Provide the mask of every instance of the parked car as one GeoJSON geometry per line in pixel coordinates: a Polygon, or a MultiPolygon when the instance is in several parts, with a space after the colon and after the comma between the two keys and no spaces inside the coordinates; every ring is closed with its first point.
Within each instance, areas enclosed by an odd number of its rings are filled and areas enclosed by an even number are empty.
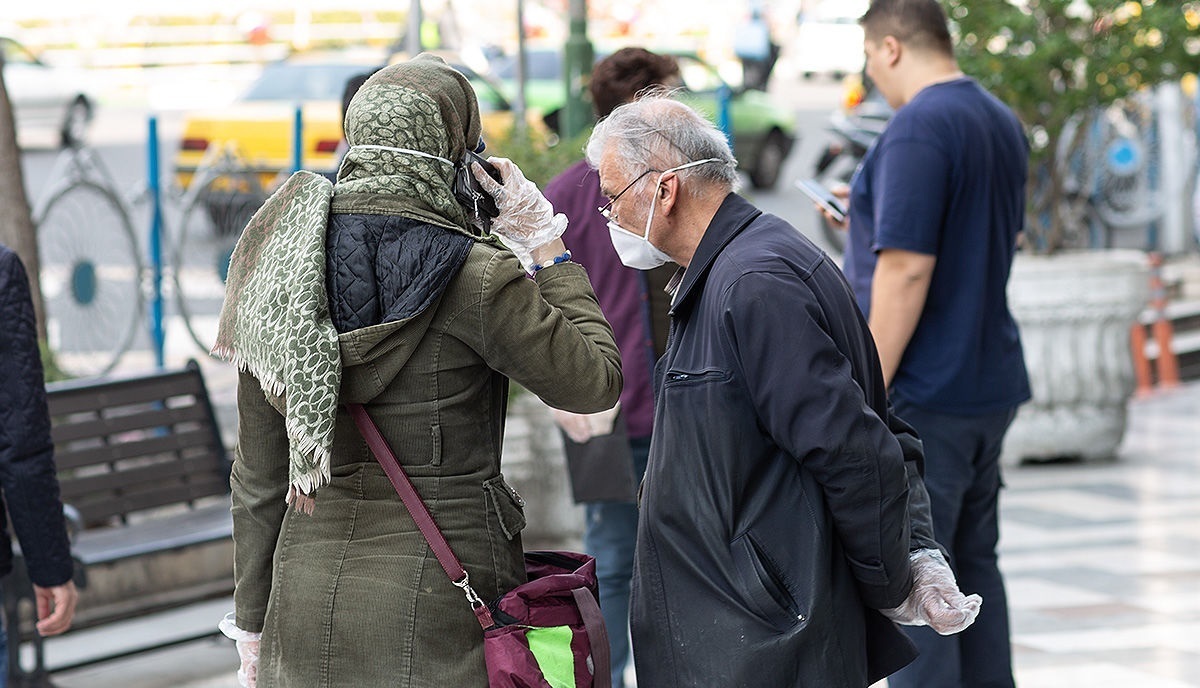
{"type": "MultiPolygon", "coordinates": [[[[729,87],[714,67],[690,53],[671,53],[678,59],[684,85],[678,98],[717,122],[720,110],[719,94],[723,89],[730,94],[729,113],[735,155],[755,188],[766,189],[775,187],[782,166],[796,140],[795,113],[774,105],[765,92],[729,87]]],[[[562,54],[558,50],[538,48],[527,51],[526,88],[526,103],[531,112],[538,112],[550,128],[556,128],[558,115],[566,100],[566,89],[562,76],[562,54]]],[[[507,56],[496,63],[492,71],[504,86],[507,94],[512,97],[516,90],[516,57],[507,56]]]]}
{"type": "Polygon", "coordinates": [[[827,75],[837,79],[860,72],[864,65],[863,42],[863,31],[858,21],[868,8],[868,0],[823,0],[812,11],[802,15],[796,33],[792,55],[793,66],[797,72],[807,78],[817,75],[827,75]]]}
{"type": "Polygon", "coordinates": [[[13,109],[18,134],[23,135],[35,129],[52,132],[63,146],[82,144],[94,113],[95,102],[84,87],[87,82],[81,71],[52,66],[42,61],[29,50],[12,38],[0,37],[0,45],[4,58],[4,80],[13,109]]]}
{"type": "MultiPolygon", "coordinates": [[[[303,168],[324,173],[336,171],[338,145],[342,138],[341,100],[346,81],[357,74],[375,70],[385,64],[385,59],[375,54],[304,54],[269,65],[238,101],[217,110],[193,113],[186,118],[175,166],[177,184],[186,188],[206,155],[215,146],[226,147],[255,175],[261,188],[268,191],[292,169],[295,108],[300,105],[303,125],[301,164],[303,168]]],[[[496,85],[464,65],[454,64],[470,80],[478,95],[485,136],[511,128],[513,117],[509,104],[496,85]]]]}

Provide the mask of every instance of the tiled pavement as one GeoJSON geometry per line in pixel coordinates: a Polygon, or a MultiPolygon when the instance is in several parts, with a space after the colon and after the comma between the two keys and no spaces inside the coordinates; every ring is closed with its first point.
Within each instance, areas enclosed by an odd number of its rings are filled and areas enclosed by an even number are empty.
{"type": "MultiPolygon", "coordinates": [[[[1025,465],[1006,471],[1007,489],[1002,499],[1002,567],[1008,579],[1018,685],[1022,688],[1200,688],[1200,383],[1133,402],[1129,433],[1116,463],[1025,465]]],[[[55,676],[61,688],[157,687],[236,688],[231,672],[236,660],[232,645],[211,639],[55,676]]]]}
{"type": "Polygon", "coordinates": [[[1007,489],[1002,499],[1001,566],[1007,577],[1018,683],[1022,688],[1109,687],[1179,688],[1200,686],[1200,385],[1194,384],[1133,403],[1130,428],[1116,463],[1028,465],[1006,472],[1007,489]]]}

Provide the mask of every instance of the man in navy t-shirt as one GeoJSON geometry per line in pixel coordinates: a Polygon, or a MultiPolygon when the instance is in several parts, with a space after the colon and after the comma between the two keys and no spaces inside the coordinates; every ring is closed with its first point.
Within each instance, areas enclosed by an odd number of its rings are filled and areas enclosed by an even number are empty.
{"type": "Polygon", "coordinates": [[[1013,686],[1004,582],[996,562],[1001,443],[1018,405],[1031,397],[1019,334],[1006,302],[1006,285],[1024,215],[1028,146],[1021,125],[1010,109],[957,69],[945,16],[936,0],[875,0],[862,19],[867,74],[897,112],[852,181],[845,272],[868,319],[897,414],[917,428],[926,450],[926,481],[931,497],[936,539],[949,548],[950,560],[964,592],[982,594],[984,604],[975,625],[955,637],[941,637],[928,628],[905,628],[922,653],[912,665],[889,678],[890,687],[1013,686]]]}

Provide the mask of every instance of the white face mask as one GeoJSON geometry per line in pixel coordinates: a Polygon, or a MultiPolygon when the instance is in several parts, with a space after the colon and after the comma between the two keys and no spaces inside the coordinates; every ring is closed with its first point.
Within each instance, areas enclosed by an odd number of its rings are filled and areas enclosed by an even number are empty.
{"type": "Polygon", "coordinates": [[[612,218],[611,214],[606,214],[611,241],[621,261],[625,266],[636,269],[647,270],[658,267],[670,261],[670,257],[651,243],[648,238],[653,219],[657,198],[657,190],[663,179],[669,173],[712,162],[723,162],[719,159],[711,158],[682,165],[661,172],[656,182],[644,232],[640,236],[623,228],[612,218]]]}
{"type": "Polygon", "coordinates": [[[622,228],[615,222],[611,220],[607,223],[611,241],[621,261],[625,266],[636,269],[647,270],[663,265],[670,260],[669,256],[650,243],[646,238],[638,236],[622,228]]]}
{"type": "Polygon", "coordinates": [[[368,144],[352,145],[349,150],[363,149],[368,150],[379,150],[388,151],[433,159],[444,163],[453,167],[454,163],[447,159],[421,151],[403,148],[379,145],[368,144]]]}

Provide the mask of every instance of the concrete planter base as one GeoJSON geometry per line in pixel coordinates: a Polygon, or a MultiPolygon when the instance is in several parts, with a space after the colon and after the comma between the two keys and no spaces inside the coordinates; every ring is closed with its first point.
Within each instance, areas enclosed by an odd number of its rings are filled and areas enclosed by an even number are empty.
{"type": "Polygon", "coordinates": [[[1094,251],[1051,256],[1019,256],[1014,264],[1008,292],[1011,309],[1020,327],[1034,399],[1022,407],[1005,441],[1005,462],[1067,458],[1101,460],[1114,458],[1126,430],[1127,404],[1134,390],[1129,330],[1148,300],[1148,273],[1146,255],[1137,251],[1094,251]]]}

